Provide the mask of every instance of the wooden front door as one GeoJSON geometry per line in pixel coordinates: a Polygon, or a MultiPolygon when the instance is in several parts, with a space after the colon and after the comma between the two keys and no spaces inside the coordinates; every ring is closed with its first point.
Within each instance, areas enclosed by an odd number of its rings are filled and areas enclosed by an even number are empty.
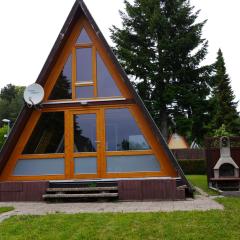
{"type": "Polygon", "coordinates": [[[70,119],[72,126],[70,129],[72,129],[70,138],[71,140],[71,150],[72,154],[70,167],[70,178],[101,178],[101,152],[100,131],[100,114],[99,110],[92,110],[90,111],[71,111],[70,115],[70,119]]]}

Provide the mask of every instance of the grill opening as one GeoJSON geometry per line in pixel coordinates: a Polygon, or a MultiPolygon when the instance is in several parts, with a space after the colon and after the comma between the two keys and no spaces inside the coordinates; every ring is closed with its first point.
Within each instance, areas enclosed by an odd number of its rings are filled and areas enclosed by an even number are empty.
{"type": "Polygon", "coordinates": [[[234,169],[235,169],[233,165],[228,163],[225,163],[221,165],[219,169],[219,176],[224,177],[234,177],[234,169]]]}

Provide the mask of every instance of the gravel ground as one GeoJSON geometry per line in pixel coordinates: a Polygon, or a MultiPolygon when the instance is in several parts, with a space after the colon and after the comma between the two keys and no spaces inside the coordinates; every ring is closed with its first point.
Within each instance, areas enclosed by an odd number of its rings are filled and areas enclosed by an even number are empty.
{"type": "Polygon", "coordinates": [[[224,207],[212,199],[206,196],[200,195],[196,195],[196,199],[188,199],[184,201],[165,201],[143,202],[99,202],[83,203],[85,202],[77,203],[57,203],[35,202],[0,202],[0,206],[13,206],[15,210],[6,213],[0,214],[0,222],[9,217],[15,215],[24,215],[28,214],[33,215],[42,215],[52,213],[57,213],[57,212],[73,214],[74,213],[88,213],[111,212],[161,212],[184,211],[193,211],[191,210],[205,211],[213,209],[218,209],[222,210],[224,207]]]}

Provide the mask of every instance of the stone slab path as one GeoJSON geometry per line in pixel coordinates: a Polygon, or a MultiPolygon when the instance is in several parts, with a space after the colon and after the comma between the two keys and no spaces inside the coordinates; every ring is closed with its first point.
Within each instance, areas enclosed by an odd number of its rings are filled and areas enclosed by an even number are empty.
{"type": "Polygon", "coordinates": [[[144,202],[102,202],[80,203],[56,203],[34,202],[0,202],[0,206],[13,206],[15,210],[1,214],[0,215],[0,222],[14,215],[24,215],[28,214],[33,215],[42,215],[52,213],[66,213],[70,214],[77,213],[96,213],[117,212],[121,212],[125,213],[130,212],[161,212],[184,211],[205,211],[215,209],[223,210],[225,208],[223,206],[212,199],[208,197],[201,195],[196,195],[196,199],[188,199],[184,201],[166,201],[144,202]]]}

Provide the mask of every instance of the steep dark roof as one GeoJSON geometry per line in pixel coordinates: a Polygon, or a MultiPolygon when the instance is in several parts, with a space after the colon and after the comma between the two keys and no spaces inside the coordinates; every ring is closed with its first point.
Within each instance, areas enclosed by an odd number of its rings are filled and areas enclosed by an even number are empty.
{"type": "MultiPolygon", "coordinates": [[[[181,177],[183,181],[188,187],[188,191],[192,194],[192,187],[186,178],[182,170],[177,161],[172,153],[169,149],[167,144],[161,134],[159,130],[140,97],[135,90],[132,85],[128,77],[119,63],[105,39],[86,6],[83,0],[76,0],[62,29],[41,71],[36,82],[41,85],[44,86],[53,66],[58,58],[60,53],[68,38],[72,31],[74,25],[79,18],[84,15],[88,20],[112,61],[115,65],[123,80],[132,94],[135,101],[144,113],[145,116],[149,124],[152,129],[155,136],[158,141],[163,148],[170,161],[181,177]]],[[[1,151],[0,158],[0,172],[1,172],[9,158],[21,134],[22,130],[27,122],[31,114],[32,110],[25,106],[24,106],[17,119],[8,138],[1,151]]]]}

